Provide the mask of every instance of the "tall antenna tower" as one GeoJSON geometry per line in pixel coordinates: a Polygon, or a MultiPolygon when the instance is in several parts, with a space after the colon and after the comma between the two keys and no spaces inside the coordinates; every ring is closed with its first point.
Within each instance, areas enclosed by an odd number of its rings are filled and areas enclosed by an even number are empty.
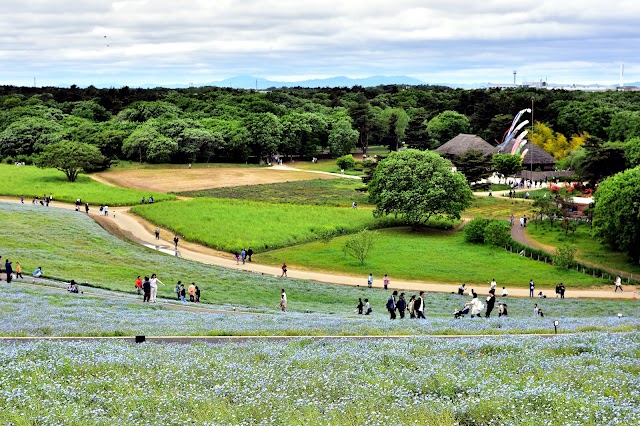
{"type": "Polygon", "coordinates": [[[620,73],[620,87],[624,87],[624,63],[621,64],[620,73]]]}
{"type": "Polygon", "coordinates": [[[513,70],[513,83],[515,86],[516,82],[516,78],[517,70],[513,70]]]}

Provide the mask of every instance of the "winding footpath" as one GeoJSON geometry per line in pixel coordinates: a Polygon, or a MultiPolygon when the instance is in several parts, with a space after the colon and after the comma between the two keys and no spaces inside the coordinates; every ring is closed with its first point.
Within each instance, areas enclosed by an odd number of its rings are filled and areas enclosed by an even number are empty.
{"type": "MultiPolygon", "coordinates": [[[[257,274],[273,276],[280,276],[281,271],[280,267],[249,262],[237,265],[235,258],[232,254],[218,251],[192,242],[180,241],[177,253],[173,248],[173,234],[165,229],[161,229],[161,238],[156,241],[154,233],[156,226],[133,214],[129,211],[130,207],[110,207],[109,217],[90,212],[91,217],[108,231],[119,237],[128,239],[144,246],[164,253],[207,264],[257,274]]],[[[288,269],[288,278],[303,279],[332,284],[362,287],[366,287],[366,276],[355,276],[314,271],[288,269]]],[[[457,291],[458,284],[452,284],[417,281],[393,280],[390,289],[448,293],[457,291]]],[[[628,299],[635,298],[636,289],[629,286],[624,287],[628,290],[621,293],[615,293],[611,290],[596,289],[582,290],[571,290],[566,293],[566,298],[587,298],[628,299]]],[[[509,288],[509,295],[513,297],[528,297],[528,288],[509,288]]],[[[75,210],[75,205],[68,203],[53,202],[49,208],[61,208],[69,210],[75,210]]],[[[541,290],[547,294],[553,295],[555,289],[540,287],[536,287],[537,292],[541,290]]],[[[0,197],[1,202],[20,203],[19,199],[0,197]]],[[[380,282],[373,287],[381,288],[380,282]]],[[[484,294],[484,290],[479,290],[479,294],[484,294]]]]}

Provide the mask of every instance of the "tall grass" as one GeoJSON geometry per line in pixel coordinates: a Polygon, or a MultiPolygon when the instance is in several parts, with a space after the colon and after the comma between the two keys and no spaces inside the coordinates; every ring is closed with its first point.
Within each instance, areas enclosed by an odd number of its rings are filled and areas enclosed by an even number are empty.
{"type": "Polygon", "coordinates": [[[222,199],[201,199],[133,207],[133,212],[157,224],[170,229],[189,240],[201,243],[220,250],[232,251],[250,247],[259,252],[316,240],[320,234],[328,232],[337,235],[354,232],[366,228],[376,228],[388,226],[395,222],[391,219],[375,219],[372,214],[372,210],[303,205],[273,204],[242,200],[222,199]]]}
{"type": "Polygon", "coordinates": [[[112,206],[127,205],[132,205],[140,203],[142,198],[148,199],[149,196],[153,196],[155,201],[172,200],[176,196],[167,194],[147,192],[105,185],[97,182],[85,175],[80,174],[75,182],[69,182],[63,172],[53,169],[41,169],[34,166],[19,166],[0,164],[0,195],[17,197],[24,196],[26,202],[31,202],[34,196],[52,195],[54,201],[75,202],[78,198],[93,205],[104,204],[112,206]]]}

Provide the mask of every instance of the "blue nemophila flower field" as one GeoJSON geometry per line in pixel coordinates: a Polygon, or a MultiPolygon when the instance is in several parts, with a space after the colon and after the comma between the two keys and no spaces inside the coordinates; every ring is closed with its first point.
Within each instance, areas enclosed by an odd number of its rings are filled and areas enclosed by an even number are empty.
{"type": "Polygon", "coordinates": [[[407,341],[312,341],[308,339],[284,343],[266,342],[231,345],[172,345],[109,343],[41,343],[0,345],[0,424],[72,425],[129,425],[148,424],[179,425],[272,425],[296,424],[351,425],[425,424],[438,425],[640,425],[640,365],[640,338],[636,333],[612,334],[596,333],[552,338],[513,336],[448,340],[418,338],[407,341]]]}
{"type": "MultiPolygon", "coordinates": [[[[284,315],[280,312],[260,314],[231,314],[169,310],[161,304],[153,305],[143,304],[137,298],[109,300],[67,293],[45,287],[35,288],[13,285],[4,287],[0,295],[0,312],[5,320],[0,321],[0,336],[130,336],[141,334],[151,336],[156,335],[379,335],[402,334],[413,335],[436,334],[493,334],[548,333],[553,331],[553,318],[537,318],[521,313],[509,318],[474,319],[466,318],[455,320],[452,315],[434,315],[423,321],[405,319],[391,322],[380,310],[372,316],[290,312],[284,315]]],[[[611,331],[640,330],[640,317],[626,315],[621,318],[611,316],[583,318],[560,317],[560,333],[600,330],[611,331]]],[[[448,295],[431,295],[427,297],[442,303],[448,303],[448,295]]],[[[527,300],[514,300],[513,305],[523,304],[523,310],[527,300]]],[[[566,303],[585,303],[585,301],[570,301],[566,303]]]]}

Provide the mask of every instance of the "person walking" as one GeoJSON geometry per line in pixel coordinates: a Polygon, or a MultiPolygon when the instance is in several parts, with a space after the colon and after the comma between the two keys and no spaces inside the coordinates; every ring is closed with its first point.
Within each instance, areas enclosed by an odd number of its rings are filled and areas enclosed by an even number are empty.
{"type": "Polygon", "coordinates": [[[534,297],[535,284],[532,278],[529,283],[529,297],[532,298],[534,297]]]}
{"type": "Polygon", "coordinates": [[[189,297],[190,302],[195,302],[195,288],[196,290],[195,283],[193,282],[189,285],[188,289],[189,297]]]}
{"type": "Polygon", "coordinates": [[[282,290],[281,288],[280,310],[281,308],[282,312],[286,313],[287,307],[287,298],[284,287],[282,290]]]}
{"type": "Polygon", "coordinates": [[[150,281],[148,276],[144,276],[143,287],[143,302],[150,302],[151,286],[150,281]]]}
{"type": "Polygon", "coordinates": [[[395,314],[396,308],[396,297],[398,294],[398,292],[394,290],[392,294],[389,298],[387,302],[386,307],[388,311],[390,314],[390,319],[392,320],[396,319],[396,312],[395,314]]]}
{"type": "Polygon", "coordinates": [[[372,309],[370,306],[370,304],[368,298],[366,298],[364,299],[365,305],[365,315],[369,315],[372,313],[372,309]]]}
{"type": "Polygon", "coordinates": [[[195,303],[199,303],[200,302],[200,298],[201,292],[198,286],[195,286],[195,303]]]}
{"type": "Polygon", "coordinates": [[[361,315],[363,314],[363,310],[364,304],[363,306],[362,298],[358,298],[357,310],[359,315],[361,315]]]}
{"type": "Polygon", "coordinates": [[[142,291],[142,280],[140,275],[138,275],[135,282],[135,288],[136,290],[138,295],[140,295],[142,291]]]}
{"type": "Polygon", "coordinates": [[[108,218],[108,205],[105,205],[103,208],[104,216],[107,216],[108,218]]]}
{"type": "Polygon", "coordinates": [[[246,264],[247,253],[245,248],[244,247],[241,251],[240,256],[241,254],[242,263],[243,265],[246,264]]]}
{"type": "Polygon", "coordinates": [[[485,315],[486,318],[490,318],[491,313],[494,308],[496,300],[495,295],[495,290],[490,290],[489,295],[487,298],[487,309],[485,315]]]}
{"type": "Polygon", "coordinates": [[[420,291],[418,299],[417,297],[414,303],[414,310],[416,311],[416,315],[418,319],[426,319],[425,315],[424,314],[424,291],[420,291]]]}
{"type": "Polygon", "coordinates": [[[160,232],[159,228],[156,228],[155,231],[155,239],[158,240],[160,239],[160,232]]]}
{"type": "Polygon", "coordinates": [[[21,266],[19,262],[16,262],[16,278],[19,278],[24,279],[23,275],[22,274],[22,270],[21,266]]]}
{"type": "Polygon", "coordinates": [[[405,294],[403,291],[400,295],[396,305],[399,314],[401,319],[405,319],[405,312],[407,307],[407,303],[405,298],[405,294]]]}
{"type": "Polygon", "coordinates": [[[236,264],[239,265],[240,257],[240,253],[236,250],[235,252],[234,250],[234,255],[236,260],[236,264]]]}
{"type": "Polygon", "coordinates": [[[10,284],[12,280],[13,276],[12,278],[13,271],[12,264],[9,259],[6,259],[5,263],[5,267],[6,279],[7,283],[10,284]]]}
{"type": "Polygon", "coordinates": [[[180,284],[180,299],[182,302],[186,302],[186,292],[185,288],[183,284],[180,284]]]}
{"type": "Polygon", "coordinates": [[[373,284],[373,276],[371,272],[368,277],[367,282],[368,288],[372,288],[373,284]]]}
{"type": "Polygon", "coordinates": [[[179,239],[177,235],[175,235],[173,239],[174,245],[174,250],[177,251],[178,249],[178,247],[179,239]]]}
{"type": "Polygon", "coordinates": [[[251,262],[252,262],[252,256],[254,253],[252,248],[250,246],[249,249],[247,251],[248,261],[251,262]]]}
{"type": "Polygon", "coordinates": [[[286,263],[283,263],[282,268],[281,266],[282,272],[281,277],[287,277],[287,267],[286,263]]]}
{"type": "Polygon", "coordinates": [[[85,213],[88,214],[89,214],[89,204],[87,201],[85,204],[85,213]]]}
{"type": "Polygon", "coordinates": [[[387,290],[388,288],[389,283],[389,279],[387,274],[385,274],[383,278],[383,286],[384,290],[387,290]]]}
{"type": "Polygon", "coordinates": [[[623,291],[621,283],[622,283],[621,277],[619,274],[616,278],[615,283],[615,287],[614,292],[618,292],[617,291],[619,288],[622,293],[623,291]]]}
{"type": "Polygon", "coordinates": [[[564,285],[561,281],[560,286],[560,298],[563,299],[565,298],[565,290],[566,290],[564,285]]]}
{"type": "Polygon", "coordinates": [[[415,309],[416,295],[412,295],[408,303],[408,308],[410,316],[411,319],[417,318],[416,317],[415,309]]]}

